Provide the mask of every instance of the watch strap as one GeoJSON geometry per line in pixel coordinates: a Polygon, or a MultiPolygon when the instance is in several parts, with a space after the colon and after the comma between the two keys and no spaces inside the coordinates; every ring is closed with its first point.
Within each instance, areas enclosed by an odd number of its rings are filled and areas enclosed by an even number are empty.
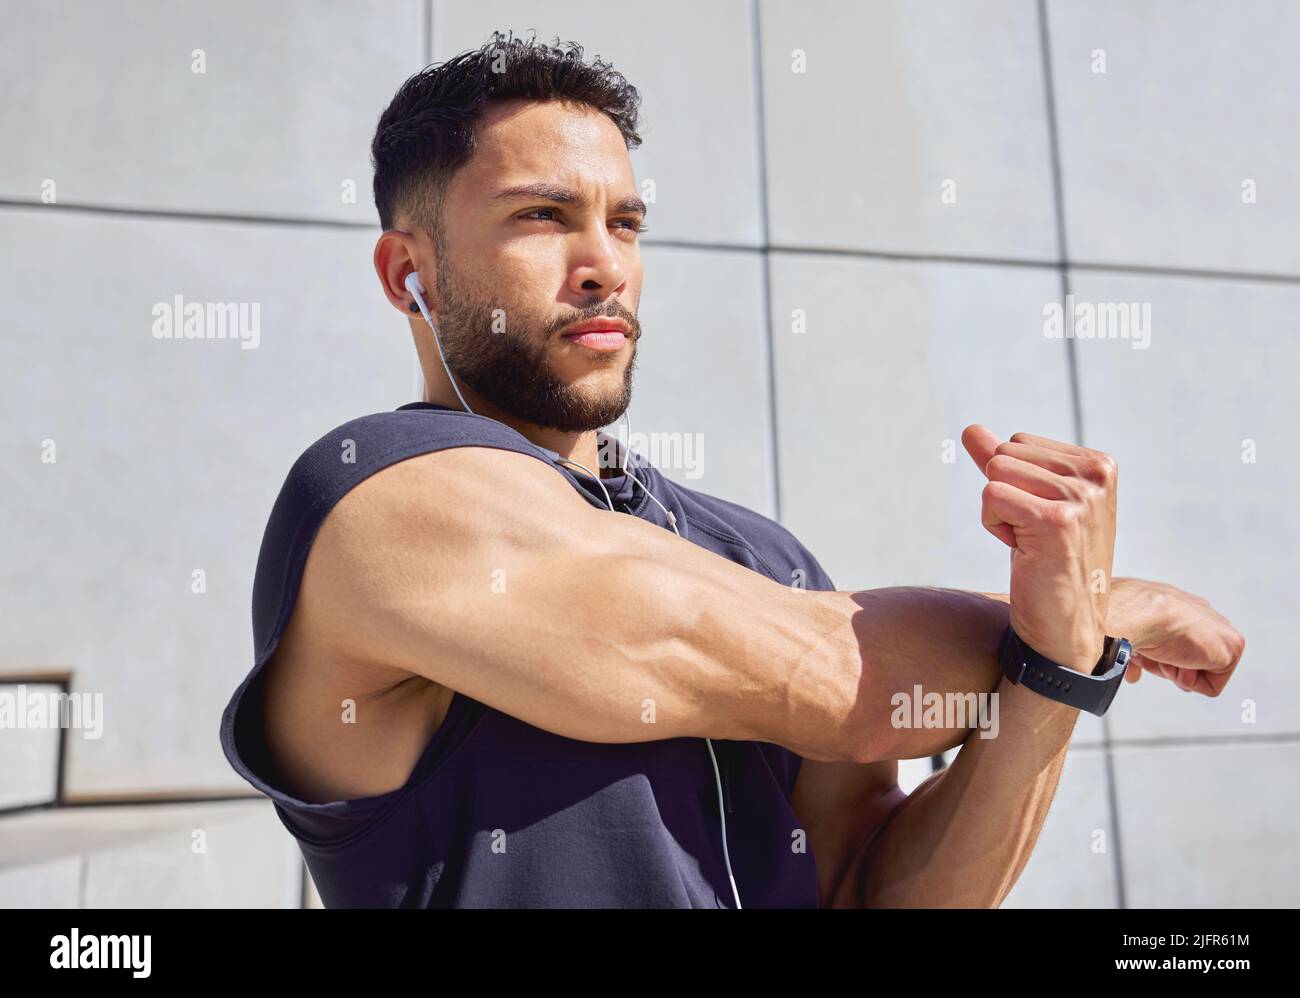
{"type": "Polygon", "coordinates": [[[1128,639],[1107,636],[1101,656],[1090,675],[1057,663],[1036,652],[1021,640],[1009,624],[999,647],[998,657],[1004,673],[1011,682],[1024,686],[1045,697],[1100,716],[1105,714],[1116,694],[1125,674],[1132,652],[1128,639]]]}

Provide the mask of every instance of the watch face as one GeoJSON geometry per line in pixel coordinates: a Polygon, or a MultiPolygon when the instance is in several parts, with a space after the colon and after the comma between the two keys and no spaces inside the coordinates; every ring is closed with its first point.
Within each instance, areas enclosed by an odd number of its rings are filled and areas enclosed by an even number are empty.
{"type": "Polygon", "coordinates": [[[1107,636],[1106,640],[1105,653],[1091,674],[1094,677],[1102,677],[1115,672],[1115,678],[1122,679],[1131,658],[1132,650],[1131,645],[1127,639],[1107,636]]]}

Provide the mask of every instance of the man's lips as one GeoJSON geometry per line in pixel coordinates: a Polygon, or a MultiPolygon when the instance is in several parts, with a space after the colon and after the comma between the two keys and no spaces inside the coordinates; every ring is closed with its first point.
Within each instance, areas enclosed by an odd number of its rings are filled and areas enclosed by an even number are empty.
{"type": "Polygon", "coordinates": [[[622,320],[594,319],[574,324],[563,334],[563,338],[578,345],[601,351],[617,351],[626,344],[628,327],[622,320]]]}

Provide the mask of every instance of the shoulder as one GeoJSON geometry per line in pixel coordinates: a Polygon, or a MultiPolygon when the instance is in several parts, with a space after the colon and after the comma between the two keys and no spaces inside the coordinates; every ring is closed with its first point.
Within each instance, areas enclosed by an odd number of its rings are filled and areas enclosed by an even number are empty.
{"type": "Polygon", "coordinates": [[[297,597],[307,559],[323,526],[337,509],[356,526],[366,519],[376,524],[400,505],[401,519],[404,529],[417,529],[419,516],[439,516],[467,508],[490,516],[502,493],[496,478],[508,473],[513,489],[545,488],[554,476],[539,449],[511,427],[483,416],[446,409],[401,409],[363,415],[336,426],[306,447],[291,465],[269,515],[258,556],[253,589],[254,644],[262,650],[273,646],[286,626],[297,597]],[[456,450],[437,459],[431,455],[456,450]]]}
{"type": "Polygon", "coordinates": [[[293,538],[310,537],[346,495],[363,486],[366,493],[386,493],[412,487],[411,476],[443,477],[437,484],[447,487],[473,487],[476,472],[493,481],[508,473],[513,486],[540,479],[551,482],[545,470],[551,467],[545,452],[508,425],[482,415],[441,408],[407,409],[366,414],[338,425],[307,446],[290,466],[270,516],[266,534],[293,538]],[[453,450],[458,453],[437,459],[431,456],[453,450]]]}
{"type": "Polygon", "coordinates": [[[309,445],[291,466],[286,480],[298,486],[321,488],[331,485],[352,485],[381,469],[410,457],[457,447],[485,447],[535,453],[536,449],[525,437],[504,424],[483,416],[451,410],[399,409],[360,416],[337,426],[309,445]]]}

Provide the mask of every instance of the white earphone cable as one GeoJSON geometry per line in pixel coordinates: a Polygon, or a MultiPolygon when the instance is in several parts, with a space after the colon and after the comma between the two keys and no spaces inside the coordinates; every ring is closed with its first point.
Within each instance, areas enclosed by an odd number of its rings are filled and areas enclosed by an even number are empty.
{"type": "MultiPolygon", "coordinates": [[[[725,817],[726,810],[718,762],[711,739],[706,736],[705,741],[712,762],[718,799],[724,862],[737,910],[742,907],[737,886],[730,862],[725,817]]],[[[465,400],[450,370],[441,346],[439,333],[424,301],[417,271],[413,271],[406,279],[406,286],[413,295],[421,313],[433,332],[440,359],[450,382],[464,410],[475,415],[465,400]]],[[[620,470],[655,502],[666,515],[669,526],[680,537],[674,514],[650,491],[646,485],[628,471],[627,466],[630,455],[631,428],[629,416],[625,409],[623,417],[627,423],[628,445],[624,447],[620,470]]],[[[606,503],[611,511],[616,511],[608,491],[598,475],[578,462],[557,455],[556,462],[575,465],[596,481],[604,494],[606,503]]]]}

